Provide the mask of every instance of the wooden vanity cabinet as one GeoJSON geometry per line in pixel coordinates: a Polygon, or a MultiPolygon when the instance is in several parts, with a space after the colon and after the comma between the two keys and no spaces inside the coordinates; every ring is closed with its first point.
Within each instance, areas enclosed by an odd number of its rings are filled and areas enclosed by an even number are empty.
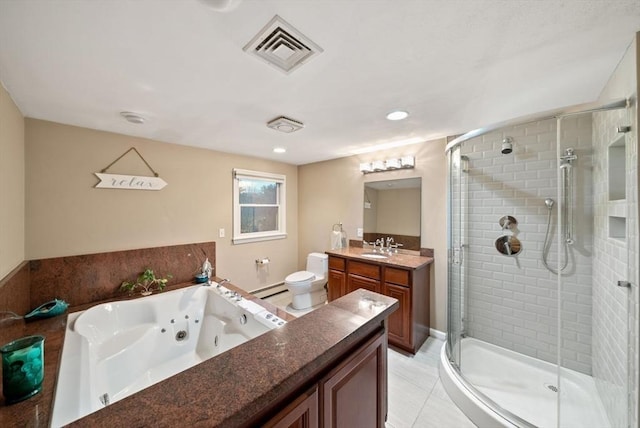
{"type": "Polygon", "coordinates": [[[361,427],[384,427],[387,413],[387,341],[384,335],[379,335],[366,343],[348,359],[331,371],[320,384],[322,411],[321,419],[323,428],[361,427]]]}
{"type": "Polygon", "coordinates": [[[403,349],[411,347],[411,289],[407,287],[388,283],[385,283],[383,294],[397,299],[400,305],[398,310],[389,316],[388,321],[388,327],[389,341],[396,345],[401,344],[403,349]]]}
{"type": "Polygon", "coordinates": [[[381,271],[380,266],[372,264],[351,260],[347,260],[346,263],[348,268],[347,273],[347,294],[360,288],[366,289],[370,291],[382,294],[381,285],[381,271]]]}
{"type": "Polygon", "coordinates": [[[319,427],[319,397],[317,384],[312,389],[301,395],[266,423],[262,426],[265,428],[314,428],[319,427]]]}
{"type": "Polygon", "coordinates": [[[341,258],[329,257],[328,289],[328,301],[332,301],[346,294],[347,294],[346,287],[347,282],[345,270],[346,260],[341,258]]]}
{"type": "Polygon", "coordinates": [[[430,265],[424,265],[416,269],[399,266],[390,266],[376,262],[370,262],[343,257],[329,255],[329,266],[328,299],[331,301],[357,289],[362,288],[392,297],[399,301],[400,308],[388,317],[388,327],[389,345],[413,353],[423,344],[429,334],[429,273],[430,265]]]}
{"type": "Polygon", "coordinates": [[[383,328],[328,372],[307,391],[294,399],[292,402],[261,426],[272,428],[314,428],[371,427],[384,428],[387,412],[387,337],[383,328]]]}

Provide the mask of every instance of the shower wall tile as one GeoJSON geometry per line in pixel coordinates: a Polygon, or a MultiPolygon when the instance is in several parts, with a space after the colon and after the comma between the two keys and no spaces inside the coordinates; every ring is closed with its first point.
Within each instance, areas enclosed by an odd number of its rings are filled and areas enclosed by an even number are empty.
{"type": "MultiPolygon", "coordinates": [[[[596,161],[594,170],[595,188],[595,231],[593,277],[594,285],[593,308],[593,375],[612,426],[637,426],[637,421],[627,420],[627,403],[637,403],[637,390],[634,386],[638,368],[637,337],[635,330],[637,323],[638,274],[637,269],[637,194],[638,190],[637,159],[637,125],[636,109],[594,113],[593,135],[596,161]],[[608,157],[609,145],[621,137],[625,138],[626,154],[626,199],[613,204],[609,201],[608,176],[609,172],[608,157]],[[616,215],[622,214],[626,219],[626,239],[611,238],[609,232],[609,216],[615,210],[616,215]],[[631,124],[633,132],[623,135],[616,133],[616,127],[631,124]],[[617,280],[629,280],[633,284],[630,289],[617,287],[617,280]],[[628,383],[632,394],[636,396],[629,401],[627,395],[628,383]],[[632,371],[636,376],[628,375],[630,361],[632,371]]],[[[631,419],[637,418],[633,409],[631,419]]]]}
{"type": "MultiPolygon", "coordinates": [[[[468,335],[550,362],[557,362],[558,324],[558,278],[546,269],[542,262],[542,252],[547,229],[547,209],[543,201],[549,197],[556,201],[551,222],[555,231],[559,204],[557,175],[556,120],[548,120],[502,129],[462,144],[462,155],[469,157],[469,173],[462,173],[462,186],[467,192],[460,197],[468,226],[464,236],[468,261],[463,278],[467,287],[465,328],[468,335]],[[522,252],[516,257],[504,256],[497,252],[494,242],[502,234],[513,234],[522,242],[522,252]],[[518,221],[517,229],[502,231],[498,221],[504,214],[514,216],[518,221]],[[507,136],[513,137],[514,152],[509,155],[500,154],[501,141],[507,136]]],[[[562,344],[561,357],[563,366],[591,375],[591,318],[592,314],[591,257],[593,250],[592,134],[590,115],[562,119],[562,149],[573,147],[579,157],[574,167],[576,186],[575,230],[579,233],[572,249],[570,267],[563,279],[562,296],[564,300],[561,310],[562,344]]],[[[557,242],[554,238],[547,259],[554,269],[558,264],[557,242]]]]}

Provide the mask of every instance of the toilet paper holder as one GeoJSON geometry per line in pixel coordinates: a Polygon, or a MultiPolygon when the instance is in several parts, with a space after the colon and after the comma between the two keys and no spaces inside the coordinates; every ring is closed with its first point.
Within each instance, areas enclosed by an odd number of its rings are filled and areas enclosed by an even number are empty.
{"type": "Polygon", "coordinates": [[[258,259],[255,260],[256,265],[266,265],[270,263],[270,260],[267,256],[266,258],[258,259]]]}

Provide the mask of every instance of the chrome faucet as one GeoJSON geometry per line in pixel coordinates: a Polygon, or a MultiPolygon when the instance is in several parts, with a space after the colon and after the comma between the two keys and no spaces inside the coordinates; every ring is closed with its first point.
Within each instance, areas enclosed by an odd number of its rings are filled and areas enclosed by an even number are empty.
{"type": "MultiPolygon", "coordinates": [[[[224,284],[230,281],[228,280],[230,279],[222,279],[221,281],[217,282],[216,288],[219,288],[224,284]]],[[[212,285],[212,282],[211,277],[208,281],[203,284],[203,285],[210,286],[212,285]]]]}

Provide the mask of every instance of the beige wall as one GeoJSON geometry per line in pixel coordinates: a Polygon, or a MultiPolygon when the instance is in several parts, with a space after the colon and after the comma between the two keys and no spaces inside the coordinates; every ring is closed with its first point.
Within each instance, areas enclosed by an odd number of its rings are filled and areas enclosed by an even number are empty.
{"type": "Polygon", "coordinates": [[[4,87],[0,83],[0,279],[5,276],[25,259],[25,224],[24,220],[25,208],[25,143],[24,130],[25,122],[21,113],[4,87]]]}
{"type": "Polygon", "coordinates": [[[356,229],[363,226],[364,181],[375,181],[400,178],[422,177],[422,199],[421,246],[435,249],[435,262],[432,271],[431,308],[431,327],[446,332],[446,274],[447,270],[446,249],[446,157],[444,152],[446,141],[442,139],[364,155],[348,157],[299,166],[299,260],[303,261],[307,253],[314,251],[324,251],[330,248],[330,233],[333,224],[342,221],[350,239],[356,239],[356,229]],[[392,157],[413,154],[416,158],[416,168],[412,170],[402,170],[364,175],[359,172],[359,163],[392,157]]]}
{"type": "MultiPolygon", "coordinates": [[[[297,167],[276,162],[177,145],[32,119],[26,119],[26,182],[27,190],[26,213],[26,258],[34,259],[199,242],[217,241],[217,276],[230,278],[233,283],[249,291],[281,281],[287,274],[296,270],[298,251],[297,167]],[[287,239],[238,245],[232,245],[232,168],[246,169],[287,175],[287,239]],[[93,188],[99,180],[94,176],[133,145],[168,184],[162,191],[141,191],[93,188]],[[255,259],[271,258],[268,268],[256,268],[255,259]],[[225,228],[226,238],[218,238],[219,228],[225,228]]],[[[152,175],[142,161],[132,152],[108,169],[110,173],[152,175]]]]}

